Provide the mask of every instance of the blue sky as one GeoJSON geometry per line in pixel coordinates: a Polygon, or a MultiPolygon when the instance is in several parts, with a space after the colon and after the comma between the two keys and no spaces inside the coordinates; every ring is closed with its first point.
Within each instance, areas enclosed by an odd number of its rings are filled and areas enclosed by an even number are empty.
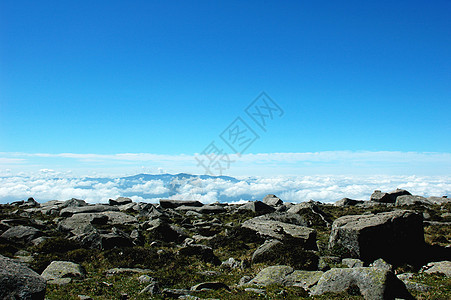
{"type": "MultiPolygon", "coordinates": [[[[175,157],[200,153],[213,139],[227,149],[218,136],[239,116],[260,136],[245,153],[296,153],[345,151],[394,152],[386,168],[402,172],[432,173],[449,174],[451,143],[451,59],[451,1],[345,1],[223,1],[0,1],[0,154],[1,169],[70,168],[80,162],[60,162],[60,158],[44,161],[28,154],[42,153],[56,155],[63,153],[111,155],[123,153],[148,153],[175,157]],[[253,122],[244,110],[262,91],[266,92],[285,113],[269,122],[266,133],[253,122]],[[409,161],[399,170],[396,156],[408,152],[421,153],[436,152],[445,154],[429,164],[416,163],[414,170],[408,170],[409,161]]],[[[184,172],[186,165],[178,165],[168,170],[184,172]]],[[[333,173],[346,173],[346,159],[340,168],[333,173]]],[[[129,165],[129,173],[147,163],[129,165]]],[[[109,159],[103,166],[112,168],[114,164],[109,159]]],[[[148,170],[155,171],[159,166],[152,164],[148,170]]],[[[84,160],[85,168],[89,169],[89,161],[84,160]]],[[[91,160],[93,168],[99,166],[91,160]]]]}

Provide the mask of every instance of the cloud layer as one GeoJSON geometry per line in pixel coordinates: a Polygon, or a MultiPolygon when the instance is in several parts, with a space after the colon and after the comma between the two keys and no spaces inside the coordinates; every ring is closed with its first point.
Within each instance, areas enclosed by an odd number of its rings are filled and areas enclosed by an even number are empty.
{"type": "Polygon", "coordinates": [[[291,176],[261,177],[248,177],[233,181],[217,178],[202,179],[197,178],[179,179],[170,181],[159,179],[149,180],[122,178],[98,178],[76,177],[47,170],[43,170],[38,174],[31,176],[8,176],[0,177],[0,203],[26,199],[32,197],[41,202],[51,200],[66,200],[72,198],[84,199],[91,203],[100,202],[107,202],[109,198],[116,198],[120,196],[127,196],[136,201],[156,202],[161,198],[196,200],[206,203],[219,202],[234,202],[242,200],[261,200],[267,193],[275,194],[285,201],[290,202],[298,202],[307,201],[311,199],[323,202],[334,202],[344,197],[356,199],[368,200],[371,193],[376,189],[390,191],[399,188],[404,188],[415,194],[427,196],[439,196],[446,195],[451,196],[451,176],[345,176],[341,175],[291,176]]]}

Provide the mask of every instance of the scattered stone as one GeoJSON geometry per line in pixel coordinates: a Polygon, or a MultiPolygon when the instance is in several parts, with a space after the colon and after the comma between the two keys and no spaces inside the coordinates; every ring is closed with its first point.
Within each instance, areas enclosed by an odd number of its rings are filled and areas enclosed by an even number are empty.
{"type": "Polygon", "coordinates": [[[0,299],[35,299],[39,300],[44,299],[46,288],[46,281],[38,274],[22,264],[4,256],[0,255],[0,299]]]}
{"type": "Polygon", "coordinates": [[[420,272],[421,272],[429,274],[442,274],[446,276],[447,277],[451,277],[451,261],[441,261],[437,262],[431,262],[421,268],[420,272]]]}

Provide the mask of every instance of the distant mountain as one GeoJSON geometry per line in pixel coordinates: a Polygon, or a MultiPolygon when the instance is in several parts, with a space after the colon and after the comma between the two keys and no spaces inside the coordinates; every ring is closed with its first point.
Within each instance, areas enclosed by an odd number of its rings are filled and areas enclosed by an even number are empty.
{"type": "Polygon", "coordinates": [[[220,176],[200,175],[196,175],[184,173],[172,174],[164,173],[166,174],[139,174],[125,177],[121,177],[120,179],[129,180],[139,180],[144,181],[157,180],[161,180],[164,182],[169,182],[175,179],[179,180],[183,180],[199,178],[203,180],[208,179],[220,179],[233,182],[234,183],[239,182],[239,180],[233,177],[227,176],[220,176]]]}

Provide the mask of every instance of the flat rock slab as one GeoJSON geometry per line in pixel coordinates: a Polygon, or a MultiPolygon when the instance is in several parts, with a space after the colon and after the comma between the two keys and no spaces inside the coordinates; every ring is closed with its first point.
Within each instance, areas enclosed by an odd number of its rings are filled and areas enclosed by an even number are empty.
{"type": "Polygon", "coordinates": [[[46,280],[38,274],[27,267],[9,258],[0,255],[0,299],[35,299],[39,300],[44,299],[46,288],[46,280]]]}
{"type": "Polygon", "coordinates": [[[86,213],[97,213],[109,211],[119,211],[119,208],[115,206],[105,205],[99,204],[97,205],[91,205],[75,207],[69,207],[65,208],[60,211],[60,216],[65,217],[69,217],[75,214],[86,213]]]}

